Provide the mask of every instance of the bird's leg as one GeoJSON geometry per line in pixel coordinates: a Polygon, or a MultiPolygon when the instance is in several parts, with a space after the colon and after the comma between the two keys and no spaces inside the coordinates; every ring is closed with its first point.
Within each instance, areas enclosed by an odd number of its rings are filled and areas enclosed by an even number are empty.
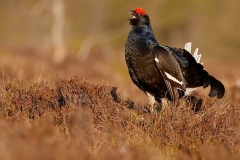
{"type": "Polygon", "coordinates": [[[161,99],[158,103],[158,100],[157,102],[154,96],[147,92],[146,93],[149,99],[149,104],[151,105],[150,110],[151,113],[158,112],[160,112],[162,107],[161,104],[161,99]]]}
{"type": "Polygon", "coordinates": [[[189,102],[192,106],[192,110],[196,112],[197,112],[201,109],[202,103],[202,99],[200,98],[198,98],[194,96],[186,96],[185,98],[187,102],[189,102]]]}

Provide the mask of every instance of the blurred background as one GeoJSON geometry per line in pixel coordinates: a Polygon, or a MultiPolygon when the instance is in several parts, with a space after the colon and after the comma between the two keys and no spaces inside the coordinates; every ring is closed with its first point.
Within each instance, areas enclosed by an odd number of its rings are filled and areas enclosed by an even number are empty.
{"type": "Polygon", "coordinates": [[[127,98],[132,98],[141,101],[144,95],[134,86],[129,77],[124,57],[124,45],[131,27],[128,23],[127,18],[131,16],[128,11],[137,7],[141,7],[145,9],[150,18],[155,35],[161,45],[162,44],[177,47],[184,47],[185,43],[189,41],[193,43],[193,49],[198,47],[203,55],[202,57],[206,70],[223,82],[225,86],[230,87],[236,83],[240,77],[240,73],[239,69],[240,65],[240,34],[239,30],[240,26],[239,11],[240,1],[231,0],[227,1],[223,0],[214,1],[202,0],[184,0],[180,1],[176,0],[127,1],[113,0],[90,0],[86,1],[72,0],[0,0],[0,54],[1,80],[4,84],[6,80],[14,78],[20,79],[25,78],[36,81],[46,81],[52,86],[59,78],[67,78],[75,76],[86,77],[95,83],[107,83],[118,87],[122,95],[127,98]]]}

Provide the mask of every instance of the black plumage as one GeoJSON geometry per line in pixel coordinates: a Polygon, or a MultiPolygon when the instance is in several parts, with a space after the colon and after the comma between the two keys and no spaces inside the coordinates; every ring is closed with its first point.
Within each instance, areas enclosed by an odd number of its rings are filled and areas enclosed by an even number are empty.
{"type": "Polygon", "coordinates": [[[167,46],[163,46],[158,43],[154,35],[151,27],[150,20],[148,16],[143,9],[139,8],[130,11],[133,17],[129,18],[130,24],[133,26],[129,34],[125,47],[125,57],[129,72],[132,80],[142,91],[148,95],[151,104],[153,105],[156,101],[161,104],[161,98],[166,98],[171,101],[174,101],[182,97],[187,95],[189,88],[194,88],[202,86],[206,89],[210,84],[211,88],[209,95],[211,97],[223,98],[225,91],[224,85],[221,82],[210,75],[204,69],[203,65],[197,62],[193,56],[186,49],[174,48],[167,46]]]}

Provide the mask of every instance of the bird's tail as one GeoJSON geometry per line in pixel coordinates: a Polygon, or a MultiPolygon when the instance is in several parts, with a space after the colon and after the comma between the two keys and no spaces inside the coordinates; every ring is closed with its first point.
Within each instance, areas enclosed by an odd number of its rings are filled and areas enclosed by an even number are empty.
{"type": "MultiPolygon", "coordinates": [[[[197,47],[193,55],[193,56],[197,63],[200,63],[201,55],[202,54],[198,54],[198,49],[197,47]]],[[[186,88],[185,96],[186,95],[190,95],[193,91],[197,90],[197,87],[193,88],[186,88]]],[[[185,50],[187,50],[190,54],[191,52],[191,48],[192,44],[193,43],[189,42],[185,44],[185,50]]]]}
{"type": "Polygon", "coordinates": [[[207,88],[210,84],[211,88],[209,95],[211,97],[215,97],[216,95],[219,99],[223,97],[225,92],[225,89],[223,84],[218,80],[212,76],[208,74],[208,72],[204,70],[202,63],[200,63],[201,55],[202,54],[198,54],[198,50],[197,48],[192,56],[191,53],[191,42],[185,44],[185,50],[182,50],[182,53],[185,58],[187,58],[188,62],[188,66],[186,70],[186,68],[182,68],[183,72],[184,70],[184,77],[188,85],[187,86],[186,92],[185,94],[186,96],[198,88],[196,87],[203,86],[203,88],[207,88]]]}
{"type": "MultiPolygon", "coordinates": [[[[192,55],[195,59],[197,63],[200,63],[201,55],[202,54],[198,54],[198,48],[196,48],[193,55],[192,55]]],[[[185,50],[187,50],[190,54],[191,52],[191,48],[192,44],[193,43],[189,42],[185,44],[185,50]]],[[[202,63],[201,63],[202,65],[204,64],[202,63]]]]}

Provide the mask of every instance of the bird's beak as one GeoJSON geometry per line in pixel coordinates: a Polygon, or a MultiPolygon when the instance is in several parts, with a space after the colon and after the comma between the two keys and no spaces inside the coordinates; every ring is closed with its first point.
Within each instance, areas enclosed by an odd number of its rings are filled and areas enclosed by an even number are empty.
{"type": "Polygon", "coordinates": [[[129,13],[133,15],[134,15],[134,11],[132,10],[130,10],[129,13]]]}
{"type": "Polygon", "coordinates": [[[130,18],[128,18],[128,20],[135,19],[136,19],[135,12],[132,10],[131,10],[128,12],[134,16],[130,18]]]}

